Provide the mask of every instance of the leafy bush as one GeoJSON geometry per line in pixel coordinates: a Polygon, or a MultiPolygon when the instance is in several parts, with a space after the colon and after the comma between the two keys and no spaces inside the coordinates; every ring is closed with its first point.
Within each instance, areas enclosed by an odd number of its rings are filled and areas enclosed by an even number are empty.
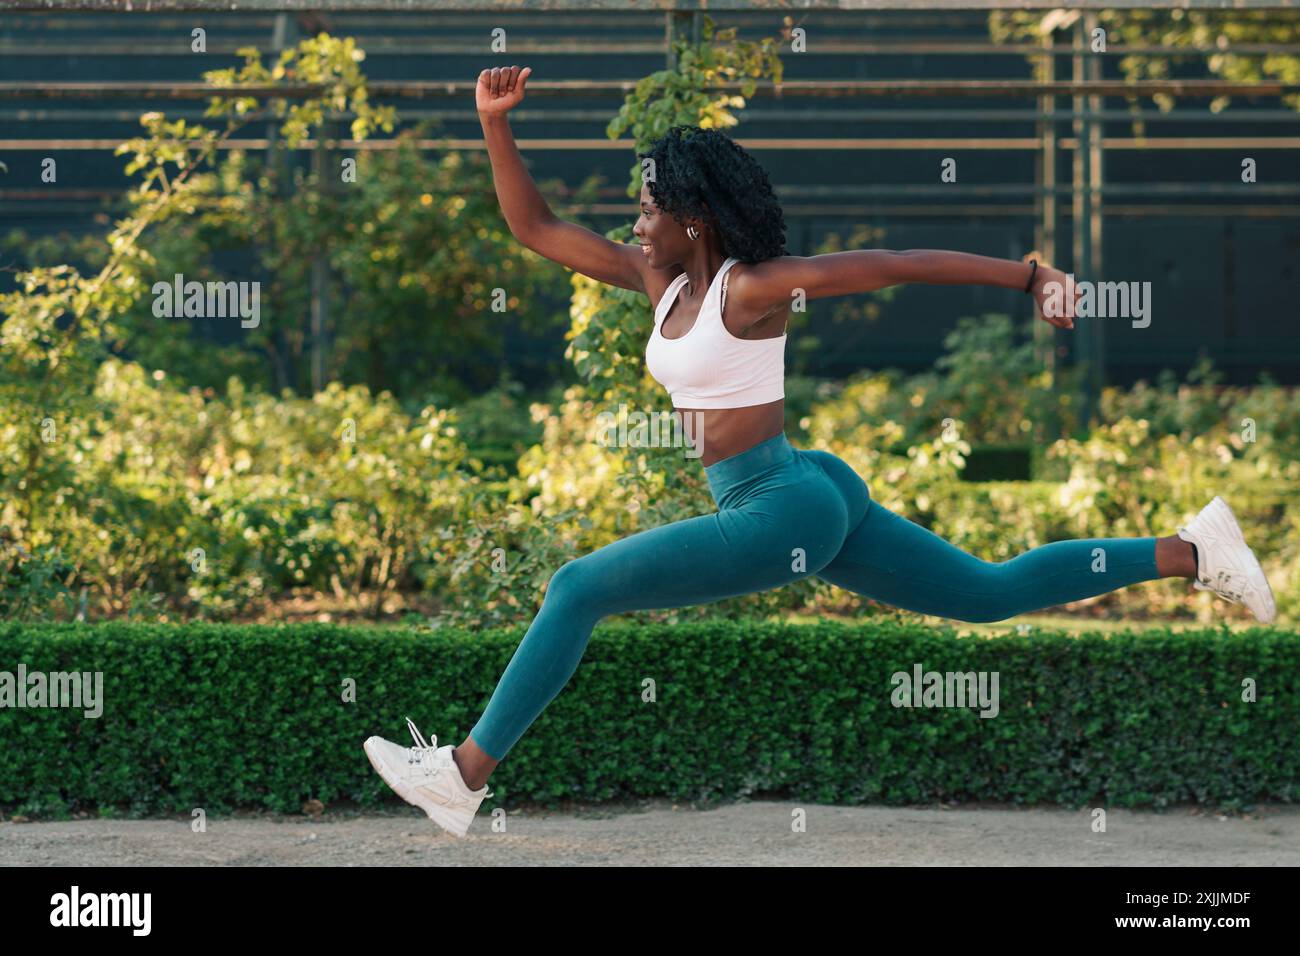
{"type": "MultiPolygon", "coordinates": [[[[912,623],[777,625],[750,620],[667,626],[608,620],[598,626],[574,677],[514,748],[493,779],[494,805],[649,796],[704,801],[773,791],[816,802],[903,804],[944,800],[1131,807],[1191,802],[1228,807],[1300,799],[1300,679],[1296,666],[1300,635],[1285,629],[1118,632],[1067,636],[1049,631],[958,639],[951,630],[912,623]],[[997,674],[997,709],[978,707],[896,707],[894,674],[924,671],[997,674]],[[655,680],[655,700],[641,699],[645,679],[655,680]],[[1246,699],[1247,678],[1259,699],[1246,699]]],[[[398,803],[362,754],[361,742],[374,732],[401,739],[405,714],[445,742],[459,742],[472,727],[521,637],[521,628],[425,632],[317,625],[282,626],[30,625],[0,623],[0,647],[30,672],[98,672],[104,675],[100,717],[69,708],[0,709],[0,805],[48,815],[95,807],[136,813],[224,813],[243,806],[297,813],[305,800],[398,803]],[[354,702],[344,698],[347,680],[355,681],[354,702]],[[285,733],[285,727],[311,727],[311,734],[285,733]]]]}
{"type": "Polygon", "coordinates": [[[66,581],[75,573],[72,565],[54,548],[41,549],[37,554],[30,554],[20,545],[6,546],[4,529],[0,528],[0,618],[21,621],[43,617],[49,607],[59,601],[69,599],[71,594],[66,581]]]}
{"type": "MultiPolygon", "coordinates": [[[[455,404],[459,433],[471,456],[479,459],[487,466],[501,466],[507,474],[515,474],[518,458],[540,440],[543,432],[542,426],[531,414],[525,403],[522,384],[503,375],[499,384],[479,395],[455,404]]],[[[553,390],[558,395],[563,389],[557,385],[553,390]]]]}
{"type": "Polygon", "coordinates": [[[161,374],[146,376],[140,366],[111,359],[101,365],[93,415],[70,420],[41,453],[72,477],[60,491],[58,507],[38,512],[23,536],[40,548],[51,544],[70,556],[78,578],[96,586],[95,614],[121,612],[140,590],[168,596],[177,610],[218,617],[240,610],[254,599],[298,585],[349,594],[371,589],[379,596],[411,581],[414,565],[441,566],[434,536],[461,517],[467,488],[477,480],[464,469],[466,452],[456,433],[454,414],[428,407],[415,420],[402,413],[390,395],[373,396],[362,386],[345,389],[335,383],[309,400],[250,393],[234,378],[222,399],[170,388],[161,374]]]}

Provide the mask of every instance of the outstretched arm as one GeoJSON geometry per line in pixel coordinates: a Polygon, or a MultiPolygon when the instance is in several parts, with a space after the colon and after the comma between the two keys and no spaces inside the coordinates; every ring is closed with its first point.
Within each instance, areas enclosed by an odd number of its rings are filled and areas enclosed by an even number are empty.
{"type": "MultiPolygon", "coordinates": [[[[1030,264],[960,252],[922,249],[902,251],[880,250],[855,250],[807,257],[783,256],[752,265],[732,285],[733,293],[744,300],[757,314],[780,303],[786,304],[800,290],[808,300],[872,291],[906,283],[994,285],[1023,291],[1033,274],[1031,291],[1041,311],[1047,293],[1044,287],[1053,281],[1065,284],[1064,273],[1040,263],[1035,271],[1030,264]]],[[[1058,327],[1073,328],[1073,302],[1061,310],[1064,315],[1042,317],[1058,327]]]]}
{"type": "Polygon", "coordinates": [[[577,224],[558,219],[544,200],[524,165],[508,123],[507,112],[522,100],[531,67],[482,70],[476,89],[476,104],[491,164],[493,181],[501,208],[511,232],[522,244],[549,259],[599,281],[645,293],[647,288],[642,273],[645,256],[636,245],[613,242],[577,224]]]}

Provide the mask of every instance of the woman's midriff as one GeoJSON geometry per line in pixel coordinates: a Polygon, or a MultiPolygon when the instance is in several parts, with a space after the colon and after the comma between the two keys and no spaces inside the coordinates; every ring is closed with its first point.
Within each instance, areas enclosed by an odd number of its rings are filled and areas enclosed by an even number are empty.
{"type": "Polygon", "coordinates": [[[730,409],[675,409],[679,416],[688,435],[697,441],[701,426],[703,434],[703,453],[698,460],[706,467],[717,461],[740,454],[757,444],[782,433],[785,428],[783,398],[766,404],[730,409]]]}

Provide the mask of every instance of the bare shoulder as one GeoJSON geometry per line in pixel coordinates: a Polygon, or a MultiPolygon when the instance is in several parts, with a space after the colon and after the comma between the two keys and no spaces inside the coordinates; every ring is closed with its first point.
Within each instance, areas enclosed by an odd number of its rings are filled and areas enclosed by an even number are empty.
{"type": "Polygon", "coordinates": [[[793,290],[799,287],[808,274],[807,268],[808,258],[792,256],[780,256],[752,263],[738,262],[732,266],[726,277],[729,301],[736,301],[744,311],[758,314],[765,313],[780,304],[789,304],[793,290]]]}

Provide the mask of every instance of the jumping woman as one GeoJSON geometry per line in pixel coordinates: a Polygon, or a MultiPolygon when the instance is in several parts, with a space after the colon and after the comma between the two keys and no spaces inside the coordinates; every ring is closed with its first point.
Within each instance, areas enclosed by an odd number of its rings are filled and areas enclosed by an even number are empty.
{"type": "Polygon", "coordinates": [[[654,175],[642,188],[634,243],[616,243],[553,215],[525,169],[506,116],[523,99],[530,68],[486,69],[479,75],[475,98],[501,207],[514,238],[545,257],[599,281],[645,293],[655,308],[646,351],[647,369],[669,391],[676,412],[702,424],[702,464],[718,511],[642,531],[563,564],[551,577],[540,610],[506,668],[483,714],[460,746],[428,744],[408,717],[415,747],[371,736],[363,746],[373,766],[395,791],[448,831],[463,837],[487,793],[488,776],[575,672],[598,620],[636,610],[680,608],[780,587],[811,575],[868,598],[912,611],[966,622],[994,622],[1163,577],[1182,577],[1248,609],[1264,624],[1276,617],[1272,591],[1229,506],[1217,496],[1187,525],[1168,537],[1055,541],[998,564],[978,559],[873,501],[864,480],[832,453],[794,449],[784,433],[783,362],[789,304],[795,289],[811,300],[867,292],[906,283],[980,284],[1020,290],[1032,295],[1045,322],[1072,329],[1074,307],[1045,309],[1049,283],[1065,283],[1064,273],[1046,266],[949,251],[858,250],[808,257],[786,255],[782,212],[765,171],[751,155],[720,131],[676,126],[651,147],[654,175]],[[793,549],[803,549],[806,570],[791,570],[793,549]],[[1093,571],[1096,548],[1105,554],[1105,572],[1093,571]]]}

